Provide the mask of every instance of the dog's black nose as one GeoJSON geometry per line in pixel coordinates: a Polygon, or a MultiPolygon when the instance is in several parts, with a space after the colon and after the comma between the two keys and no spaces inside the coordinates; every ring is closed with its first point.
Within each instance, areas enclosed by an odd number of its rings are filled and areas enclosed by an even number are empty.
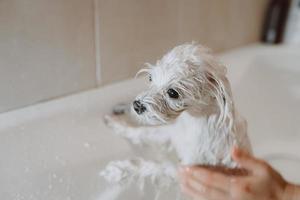
{"type": "Polygon", "coordinates": [[[146,107],[139,101],[135,100],[133,103],[133,107],[137,114],[141,114],[146,111],[146,107]]]}

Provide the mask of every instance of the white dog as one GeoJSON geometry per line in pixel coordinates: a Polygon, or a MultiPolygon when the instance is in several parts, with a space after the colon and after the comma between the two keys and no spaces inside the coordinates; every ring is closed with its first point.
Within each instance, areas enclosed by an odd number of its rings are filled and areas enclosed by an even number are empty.
{"type": "Polygon", "coordinates": [[[226,68],[216,60],[207,48],[192,43],[178,46],[173,49],[154,65],[147,64],[147,68],[138,73],[147,73],[150,81],[149,89],[138,95],[132,103],[131,110],[133,115],[143,126],[131,126],[115,117],[106,117],[106,121],[109,127],[113,128],[115,133],[126,138],[135,144],[155,144],[166,147],[167,151],[160,153],[167,156],[161,156],[154,161],[149,161],[139,158],[131,160],[111,162],[101,174],[109,181],[127,185],[135,181],[143,181],[146,177],[163,185],[169,185],[176,180],[176,169],[178,165],[191,165],[198,164],[229,167],[234,168],[238,165],[231,159],[230,152],[233,146],[237,146],[251,153],[251,149],[246,130],[246,121],[238,115],[233,102],[230,85],[226,77],[226,68]],[[176,156],[173,160],[168,152],[175,152],[176,156]]]}

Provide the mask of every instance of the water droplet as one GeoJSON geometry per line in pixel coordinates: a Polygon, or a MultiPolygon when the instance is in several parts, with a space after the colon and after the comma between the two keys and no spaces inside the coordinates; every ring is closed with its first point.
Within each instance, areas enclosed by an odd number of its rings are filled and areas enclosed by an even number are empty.
{"type": "Polygon", "coordinates": [[[25,167],[24,170],[25,173],[28,173],[30,171],[29,167],[25,167]]]}
{"type": "Polygon", "coordinates": [[[87,142],[85,143],[84,144],[85,149],[86,148],[90,148],[92,146],[87,142]]]}

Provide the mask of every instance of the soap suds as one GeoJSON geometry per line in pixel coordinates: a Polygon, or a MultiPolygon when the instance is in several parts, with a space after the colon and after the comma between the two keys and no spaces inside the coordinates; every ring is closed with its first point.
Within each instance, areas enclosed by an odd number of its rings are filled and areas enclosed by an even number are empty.
{"type": "Polygon", "coordinates": [[[99,196],[97,200],[113,200],[117,198],[122,192],[125,188],[120,186],[121,185],[114,185],[110,187],[107,187],[105,191],[99,196]]]}
{"type": "MultiPolygon", "coordinates": [[[[101,195],[108,199],[104,200],[114,200],[118,198],[120,193],[127,188],[134,184],[138,186],[142,191],[146,181],[150,181],[155,186],[156,194],[164,188],[168,188],[176,183],[176,167],[172,163],[166,162],[162,164],[151,161],[146,161],[140,158],[135,159],[128,160],[122,161],[116,161],[110,162],[104,170],[100,172],[100,176],[104,177],[106,181],[113,185],[113,190],[115,191],[109,190],[105,191],[105,194],[101,195]],[[111,195],[111,193],[119,193],[112,196],[107,197],[107,195],[111,195]]],[[[157,195],[155,199],[157,199],[159,195],[157,195]]]]}

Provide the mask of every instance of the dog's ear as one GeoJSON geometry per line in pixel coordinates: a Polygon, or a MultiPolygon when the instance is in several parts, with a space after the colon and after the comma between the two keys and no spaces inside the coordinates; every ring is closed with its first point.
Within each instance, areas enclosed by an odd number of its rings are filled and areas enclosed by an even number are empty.
{"type": "Polygon", "coordinates": [[[218,87],[218,82],[216,76],[211,73],[211,72],[206,71],[204,72],[205,76],[205,77],[207,81],[208,85],[215,87],[218,87]]]}
{"type": "Polygon", "coordinates": [[[147,67],[143,68],[136,73],[135,78],[142,77],[140,76],[147,77],[148,77],[149,82],[152,82],[152,77],[151,72],[153,68],[153,66],[151,64],[147,63],[145,63],[145,66],[147,67]]]}
{"type": "Polygon", "coordinates": [[[229,81],[227,80],[226,76],[209,71],[205,71],[204,74],[205,74],[205,78],[207,85],[207,90],[210,96],[212,96],[215,100],[219,109],[219,115],[218,119],[217,124],[221,125],[225,123],[225,122],[229,120],[231,121],[233,116],[233,103],[229,81]]]}

